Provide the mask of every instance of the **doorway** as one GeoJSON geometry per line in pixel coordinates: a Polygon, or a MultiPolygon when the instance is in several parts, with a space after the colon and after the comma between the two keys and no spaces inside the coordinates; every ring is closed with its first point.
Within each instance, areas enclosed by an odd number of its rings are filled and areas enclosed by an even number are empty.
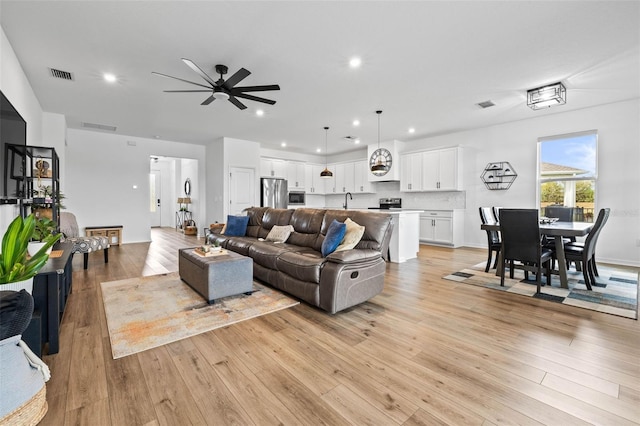
{"type": "Polygon", "coordinates": [[[161,170],[151,170],[149,177],[149,181],[150,197],[149,202],[151,227],[162,227],[162,175],[161,170]]]}
{"type": "Polygon", "coordinates": [[[229,215],[238,215],[242,214],[243,210],[249,207],[255,206],[255,170],[252,168],[234,167],[230,167],[229,186],[230,190],[229,211],[229,215]]]}
{"type": "Polygon", "coordinates": [[[200,204],[198,174],[198,162],[194,159],[160,156],[162,155],[151,155],[149,173],[149,219],[150,227],[182,227],[178,213],[186,209],[194,220],[198,222],[197,214],[200,204]],[[184,183],[187,179],[191,182],[191,194],[188,198],[190,202],[185,202],[186,197],[184,183]]]}

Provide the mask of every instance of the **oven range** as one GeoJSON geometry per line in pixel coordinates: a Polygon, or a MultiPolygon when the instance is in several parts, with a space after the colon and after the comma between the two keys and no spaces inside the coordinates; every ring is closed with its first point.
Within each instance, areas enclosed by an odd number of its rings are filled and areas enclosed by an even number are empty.
{"type": "Polygon", "coordinates": [[[380,198],[379,201],[379,206],[377,207],[370,207],[367,209],[374,209],[387,210],[391,208],[402,208],[402,202],[401,198],[380,198]]]}

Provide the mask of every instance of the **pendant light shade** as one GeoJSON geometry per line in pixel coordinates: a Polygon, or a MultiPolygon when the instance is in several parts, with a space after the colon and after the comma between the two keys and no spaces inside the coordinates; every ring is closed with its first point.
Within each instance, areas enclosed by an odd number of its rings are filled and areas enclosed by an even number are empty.
{"type": "MultiPolygon", "coordinates": [[[[376,162],[372,165],[370,169],[372,173],[377,176],[381,176],[386,174],[389,170],[388,166],[384,160],[382,156],[378,156],[376,162]]],[[[378,116],[378,152],[380,149],[380,116],[383,111],[379,110],[375,112],[378,116]]]]}
{"type": "Polygon", "coordinates": [[[333,173],[328,169],[327,164],[327,145],[328,131],[329,127],[324,126],[325,134],[325,169],[320,173],[320,177],[323,178],[329,178],[333,177],[333,173]]]}

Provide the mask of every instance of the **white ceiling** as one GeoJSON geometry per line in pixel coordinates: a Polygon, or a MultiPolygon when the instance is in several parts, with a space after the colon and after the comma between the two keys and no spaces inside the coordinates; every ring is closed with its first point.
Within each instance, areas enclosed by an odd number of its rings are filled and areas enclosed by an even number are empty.
{"type": "Polygon", "coordinates": [[[376,109],[381,109],[381,139],[410,140],[640,97],[640,3],[603,1],[465,2],[424,1],[324,2],[100,1],[0,1],[0,22],[44,110],[65,115],[70,128],[81,128],[83,122],[114,126],[119,134],[203,144],[222,136],[257,141],[265,148],[278,149],[285,140],[290,151],[312,153],[324,144],[324,126],[329,125],[329,154],[349,151],[377,141],[376,109]],[[180,60],[184,57],[192,60],[216,79],[213,67],[219,63],[229,66],[229,76],[243,66],[253,73],[240,85],[280,84],[281,91],[255,93],[278,101],[272,106],[247,101],[243,112],[225,100],[200,107],[207,93],[163,93],[163,90],[192,89],[197,87],[150,74],[154,71],[201,83],[201,79],[180,60]],[[525,106],[526,90],[557,81],[566,83],[568,104],[535,112],[525,106]],[[51,78],[48,67],[72,72],[73,82],[51,78]],[[101,78],[104,71],[118,75],[118,83],[108,84],[101,78]],[[363,58],[360,69],[351,69],[347,64],[353,55],[363,58]],[[357,147],[341,138],[348,135],[360,137],[364,143],[357,147]],[[489,99],[497,105],[484,110],[475,105],[489,99]],[[257,107],[265,111],[263,118],[255,115],[257,107]],[[352,127],[352,120],[360,119],[360,128],[352,127]],[[407,131],[410,126],[417,130],[411,136],[407,131]]]}

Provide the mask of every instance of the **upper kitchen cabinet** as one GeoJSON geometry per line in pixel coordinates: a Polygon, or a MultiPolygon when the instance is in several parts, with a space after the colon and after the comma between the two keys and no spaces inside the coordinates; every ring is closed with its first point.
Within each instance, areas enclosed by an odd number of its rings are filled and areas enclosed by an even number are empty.
{"type": "Polygon", "coordinates": [[[334,166],[329,168],[334,171],[334,193],[338,193],[343,194],[347,192],[354,192],[355,179],[354,172],[354,162],[349,163],[343,163],[332,165],[334,166]]]}
{"type": "Polygon", "coordinates": [[[270,158],[261,157],[260,162],[260,173],[262,177],[270,177],[287,178],[287,165],[285,160],[270,158]]]}
{"type": "Polygon", "coordinates": [[[458,147],[422,152],[422,191],[458,191],[462,190],[462,150],[458,147]]]}
{"type": "Polygon", "coordinates": [[[368,162],[366,159],[361,161],[357,161],[354,163],[354,193],[372,193],[374,192],[372,183],[369,181],[368,176],[370,172],[368,162]]]}
{"type": "Polygon", "coordinates": [[[326,185],[327,179],[321,178],[320,175],[326,166],[317,164],[305,164],[305,192],[309,194],[320,195],[324,195],[326,191],[326,185]]]}
{"type": "Polygon", "coordinates": [[[288,190],[294,190],[305,191],[305,163],[296,161],[286,161],[286,168],[287,172],[286,176],[288,183],[288,190]]]}
{"type": "Polygon", "coordinates": [[[423,153],[421,152],[405,154],[400,156],[400,170],[401,174],[400,181],[400,190],[404,192],[418,191],[422,191],[422,167],[423,169],[422,159],[423,153]]]}
{"type": "Polygon", "coordinates": [[[351,162],[334,164],[330,164],[329,167],[334,173],[334,178],[327,181],[332,182],[332,186],[327,188],[327,194],[333,193],[340,194],[344,194],[348,192],[355,193],[373,193],[373,184],[369,181],[368,176],[370,172],[367,160],[365,160],[351,162]]]}

